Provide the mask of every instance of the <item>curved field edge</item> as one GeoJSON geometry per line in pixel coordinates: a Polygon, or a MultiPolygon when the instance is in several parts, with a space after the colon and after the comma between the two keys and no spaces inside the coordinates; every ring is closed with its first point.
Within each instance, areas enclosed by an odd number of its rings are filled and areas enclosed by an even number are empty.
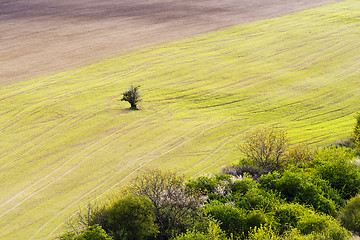
{"type": "Polygon", "coordinates": [[[324,145],[340,139],[349,137],[355,122],[353,114],[359,110],[360,90],[360,8],[355,0],[351,0],[281,17],[238,26],[195,38],[141,50],[75,70],[21,82],[0,88],[0,145],[0,239],[49,239],[62,231],[67,218],[87,202],[105,199],[114,189],[127,183],[138,171],[154,167],[177,170],[191,176],[217,170],[226,164],[237,161],[240,155],[234,146],[242,140],[245,132],[264,125],[275,125],[286,129],[294,142],[306,142],[317,145],[324,145]],[[131,83],[139,84],[143,99],[139,111],[129,111],[126,103],[117,101],[122,93],[131,83]]]}

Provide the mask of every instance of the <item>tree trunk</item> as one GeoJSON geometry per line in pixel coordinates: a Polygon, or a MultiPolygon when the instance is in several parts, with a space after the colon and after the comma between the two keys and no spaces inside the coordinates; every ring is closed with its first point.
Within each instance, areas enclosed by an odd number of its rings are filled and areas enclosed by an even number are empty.
{"type": "Polygon", "coordinates": [[[137,107],[135,103],[130,103],[131,105],[131,109],[137,109],[137,107]]]}

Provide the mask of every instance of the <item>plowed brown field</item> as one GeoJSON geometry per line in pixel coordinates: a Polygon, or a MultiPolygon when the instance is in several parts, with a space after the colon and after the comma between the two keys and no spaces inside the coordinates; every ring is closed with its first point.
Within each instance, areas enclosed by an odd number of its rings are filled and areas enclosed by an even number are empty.
{"type": "Polygon", "coordinates": [[[195,0],[101,0],[64,0],[60,1],[40,0],[0,0],[0,85],[6,84],[32,77],[83,65],[97,60],[113,56],[123,51],[144,46],[181,39],[250,21],[277,16],[322,4],[330,0],[195,0]]]}

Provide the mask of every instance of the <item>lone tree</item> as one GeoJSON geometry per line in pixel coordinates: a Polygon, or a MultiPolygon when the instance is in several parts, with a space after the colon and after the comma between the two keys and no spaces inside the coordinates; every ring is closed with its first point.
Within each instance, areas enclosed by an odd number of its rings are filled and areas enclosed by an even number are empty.
{"type": "Polygon", "coordinates": [[[140,86],[137,86],[131,85],[129,89],[124,92],[122,98],[119,100],[124,101],[125,101],[129,102],[131,106],[130,109],[134,110],[138,110],[137,105],[138,102],[141,101],[140,94],[139,95],[139,90],[140,86]]]}

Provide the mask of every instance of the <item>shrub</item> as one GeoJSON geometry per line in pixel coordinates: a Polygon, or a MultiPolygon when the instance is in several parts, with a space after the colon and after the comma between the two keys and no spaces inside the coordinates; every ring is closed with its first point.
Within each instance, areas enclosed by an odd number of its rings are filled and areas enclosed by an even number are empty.
{"type": "Polygon", "coordinates": [[[76,234],[72,232],[69,232],[65,233],[58,237],[59,240],[73,240],[76,236],[76,234]]]}
{"type": "Polygon", "coordinates": [[[237,165],[229,166],[222,169],[222,172],[233,176],[238,177],[250,176],[255,180],[261,177],[261,175],[266,174],[266,171],[253,163],[250,159],[241,159],[237,165]]]}
{"type": "Polygon", "coordinates": [[[295,228],[292,229],[286,232],[282,235],[279,235],[272,227],[268,226],[263,226],[263,225],[259,227],[255,227],[249,234],[249,236],[248,240],[300,240],[319,240],[321,239],[326,240],[324,239],[329,240],[329,238],[323,238],[317,234],[309,234],[305,235],[301,234],[299,230],[295,228]]]}
{"type": "Polygon", "coordinates": [[[95,225],[87,228],[85,231],[78,235],[71,233],[64,234],[64,235],[60,237],[60,240],[113,240],[113,238],[107,235],[107,234],[99,225],[95,225]]]}
{"type": "Polygon", "coordinates": [[[333,147],[331,148],[326,148],[318,151],[315,157],[314,166],[317,172],[321,178],[329,182],[331,186],[338,191],[343,199],[349,199],[357,194],[360,190],[360,172],[358,168],[351,162],[353,155],[348,149],[344,148],[336,147],[338,148],[333,147]]]}
{"type": "Polygon", "coordinates": [[[359,194],[349,200],[344,208],[341,212],[339,217],[341,222],[344,227],[351,231],[355,232],[359,234],[360,232],[360,194],[359,194]]]}
{"type": "Polygon", "coordinates": [[[200,227],[208,221],[201,210],[206,200],[206,196],[204,196],[198,191],[193,189],[187,188],[184,182],[184,176],[180,176],[172,172],[163,172],[159,170],[147,170],[144,174],[137,176],[129,187],[129,191],[136,196],[145,196],[150,199],[154,207],[154,211],[156,219],[156,223],[159,227],[159,239],[166,239],[172,236],[186,231],[186,229],[191,228],[195,225],[199,225],[200,227]]]}
{"type": "Polygon", "coordinates": [[[143,239],[149,236],[153,236],[157,234],[158,228],[155,222],[154,206],[148,198],[142,196],[136,197],[130,195],[120,199],[111,205],[107,209],[107,219],[105,226],[102,227],[116,239],[121,239],[127,236],[126,239],[130,239],[139,240],[143,239]]]}
{"type": "Polygon", "coordinates": [[[327,147],[319,149],[315,152],[314,161],[314,166],[315,166],[320,163],[325,162],[330,162],[335,161],[339,159],[347,160],[351,160],[353,158],[353,154],[351,150],[347,148],[343,147],[339,147],[334,146],[330,147],[327,147]]]}
{"type": "Polygon", "coordinates": [[[327,219],[326,215],[322,215],[316,214],[313,211],[311,214],[309,213],[299,219],[297,228],[304,234],[309,234],[315,232],[320,233],[326,230],[327,225],[327,219]]]}
{"type": "Polygon", "coordinates": [[[231,194],[231,187],[233,184],[233,178],[231,175],[225,174],[218,174],[216,175],[207,175],[199,176],[198,178],[189,180],[186,184],[187,187],[194,190],[201,192],[207,195],[210,201],[211,200],[217,200],[221,201],[226,202],[231,194]]]}
{"type": "Polygon", "coordinates": [[[251,230],[252,229],[256,227],[260,227],[262,225],[266,225],[270,226],[273,224],[273,220],[265,213],[261,210],[254,210],[250,212],[249,212],[247,216],[246,215],[245,223],[246,227],[245,232],[246,236],[251,230]]]}
{"type": "Polygon", "coordinates": [[[317,238],[319,237],[313,234],[309,234],[305,235],[301,234],[299,230],[295,228],[292,228],[284,233],[281,237],[282,240],[319,240],[322,238],[317,238]]]}
{"type": "Polygon", "coordinates": [[[268,128],[264,129],[261,129],[247,135],[244,143],[239,145],[239,150],[243,152],[246,156],[248,158],[252,160],[254,164],[266,171],[282,170],[285,164],[285,160],[284,156],[288,146],[288,139],[285,131],[273,128],[268,128]]]}
{"type": "Polygon", "coordinates": [[[252,188],[257,188],[261,185],[259,183],[251,178],[245,177],[244,179],[243,177],[241,181],[237,181],[232,185],[231,189],[233,194],[243,195],[252,188]]]}
{"type": "Polygon", "coordinates": [[[232,206],[228,204],[223,204],[215,201],[210,204],[206,207],[206,212],[215,219],[220,222],[220,226],[226,233],[228,237],[232,236],[236,239],[245,239],[252,228],[259,227],[263,224],[272,224],[272,219],[265,213],[261,210],[257,210],[247,211],[244,209],[240,209],[236,207],[232,206]]]}
{"type": "Polygon", "coordinates": [[[229,240],[226,236],[226,234],[215,221],[210,221],[207,229],[205,233],[196,231],[197,230],[189,231],[189,230],[185,233],[182,234],[172,239],[173,240],[229,240]]]}
{"type": "Polygon", "coordinates": [[[274,213],[276,223],[273,225],[269,224],[254,228],[249,234],[249,239],[263,239],[306,240],[322,239],[327,240],[344,240],[350,238],[350,233],[345,229],[332,217],[324,214],[314,212],[314,211],[298,204],[286,204],[278,208],[274,213]],[[284,231],[280,231],[282,226],[284,231]]]}
{"type": "Polygon", "coordinates": [[[328,185],[326,181],[318,178],[312,174],[308,172],[303,171],[297,172],[291,170],[287,170],[282,174],[276,172],[271,174],[261,177],[260,181],[262,186],[268,189],[271,189],[280,193],[280,196],[288,202],[297,202],[303,204],[308,204],[314,207],[315,209],[330,215],[334,216],[337,214],[337,210],[336,210],[338,206],[334,200],[330,198],[332,196],[337,199],[338,197],[328,185]]]}
{"type": "Polygon", "coordinates": [[[172,238],[172,240],[207,240],[209,239],[208,236],[204,233],[193,230],[194,231],[187,231],[187,232],[180,235],[176,237],[172,238]]]}
{"type": "Polygon", "coordinates": [[[287,164],[291,164],[296,166],[299,167],[304,168],[309,167],[313,159],[313,154],[311,150],[307,145],[303,144],[297,144],[299,145],[292,146],[286,154],[286,160],[287,164]]]}
{"type": "Polygon", "coordinates": [[[199,190],[207,194],[210,193],[214,192],[215,189],[218,184],[218,183],[215,178],[211,175],[203,175],[193,179],[189,180],[186,184],[190,188],[199,190]]]}
{"type": "Polygon", "coordinates": [[[234,198],[235,204],[237,207],[242,208],[249,210],[260,210],[260,209],[266,212],[270,211],[280,204],[280,198],[275,194],[256,187],[253,187],[248,190],[245,194],[235,194],[234,198]]]}
{"type": "Polygon", "coordinates": [[[242,210],[227,204],[224,204],[213,202],[206,207],[206,212],[214,218],[220,222],[220,227],[226,232],[229,237],[232,235],[238,238],[242,236],[244,231],[246,231],[247,226],[245,225],[246,221],[246,212],[242,210]]]}
{"type": "Polygon", "coordinates": [[[274,217],[277,227],[279,234],[282,234],[286,232],[286,231],[290,231],[297,226],[298,222],[302,216],[303,216],[309,213],[309,209],[308,209],[302,205],[297,203],[290,203],[286,204],[283,204],[278,206],[274,211],[274,217]]]}
{"type": "Polygon", "coordinates": [[[96,203],[89,203],[74,214],[75,215],[66,222],[68,228],[72,230],[75,235],[79,234],[85,230],[83,229],[87,229],[91,226],[96,225],[103,226],[106,221],[106,206],[104,205],[100,205],[96,203]]]}
{"type": "Polygon", "coordinates": [[[279,238],[279,237],[274,230],[270,227],[261,225],[260,227],[255,227],[249,234],[248,240],[278,240],[279,238]]]}
{"type": "Polygon", "coordinates": [[[344,228],[333,218],[330,216],[319,213],[312,212],[300,217],[297,227],[302,234],[313,234],[317,237],[314,239],[323,239],[342,240],[349,239],[351,234],[344,228]]]}

